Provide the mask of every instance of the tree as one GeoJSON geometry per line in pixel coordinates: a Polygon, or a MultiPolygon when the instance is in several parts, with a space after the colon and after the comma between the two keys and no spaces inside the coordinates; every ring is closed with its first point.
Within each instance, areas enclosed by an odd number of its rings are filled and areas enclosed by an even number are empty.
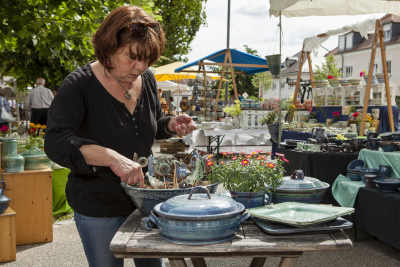
{"type": "Polygon", "coordinates": [[[188,59],[183,57],[191,51],[190,46],[196,35],[196,34],[202,25],[206,25],[206,14],[203,8],[203,3],[205,4],[208,0],[155,0],[154,2],[155,8],[160,10],[159,14],[162,18],[166,39],[166,47],[164,53],[165,58],[159,61],[158,65],[163,65],[179,61],[187,62],[188,59]]]}
{"type": "Polygon", "coordinates": [[[258,87],[259,88],[261,86],[263,92],[262,95],[266,94],[271,88],[272,90],[273,81],[272,77],[270,73],[266,71],[266,72],[257,73],[253,75],[252,74],[252,79],[251,81],[254,87],[258,87]]]}
{"type": "Polygon", "coordinates": [[[71,0],[67,1],[57,0],[3,0],[0,6],[0,16],[1,20],[0,29],[0,75],[7,76],[12,76],[18,80],[18,90],[25,90],[29,86],[33,85],[38,77],[45,77],[47,87],[54,87],[59,86],[67,75],[71,72],[94,58],[94,52],[89,39],[101,22],[112,10],[125,4],[141,6],[156,19],[161,19],[152,13],[154,6],[151,0],[106,1],[100,0],[71,0]]]}
{"type": "Polygon", "coordinates": [[[335,59],[333,55],[329,55],[329,56],[325,58],[326,62],[327,63],[322,63],[322,66],[316,66],[317,70],[315,71],[316,75],[314,78],[316,80],[325,80],[329,77],[327,76],[333,76],[337,79],[341,77],[343,74],[341,73],[339,68],[336,68],[336,66],[335,59]]]}

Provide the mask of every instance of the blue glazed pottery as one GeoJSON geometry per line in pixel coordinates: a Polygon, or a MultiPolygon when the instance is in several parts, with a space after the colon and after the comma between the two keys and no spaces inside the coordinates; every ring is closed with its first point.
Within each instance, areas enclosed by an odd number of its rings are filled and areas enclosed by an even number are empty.
{"type": "Polygon", "coordinates": [[[238,192],[229,190],[233,200],[234,200],[242,204],[243,204],[246,209],[251,208],[259,207],[267,205],[269,205],[271,201],[267,193],[267,191],[259,192],[238,192]]]}
{"type": "Polygon", "coordinates": [[[347,169],[348,170],[359,170],[363,168],[364,168],[365,164],[365,162],[363,160],[357,159],[352,161],[348,164],[347,169]]]}
{"type": "Polygon", "coordinates": [[[243,221],[250,217],[243,205],[233,200],[229,197],[221,195],[210,194],[205,187],[196,187],[191,190],[190,195],[183,195],[172,198],[163,203],[156,205],[150,216],[150,221],[158,227],[161,235],[164,240],[174,243],[190,245],[200,245],[213,244],[227,241],[235,238],[243,221]],[[207,190],[205,194],[192,194],[199,189],[207,190]]]}
{"type": "Polygon", "coordinates": [[[384,141],[388,141],[392,140],[393,134],[390,132],[386,132],[388,133],[384,133],[380,134],[380,136],[383,142],[384,141]]]}
{"type": "Polygon", "coordinates": [[[365,183],[365,179],[364,175],[373,174],[378,175],[379,172],[378,169],[372,168],[364,168],[360,170],[359,173],[360,176],[362,181],[365,183]]]}
{"type": "MultiPolygon", "coordinates": [[[[154,207],[158,204],[164,202],[173,197],[179,196],[180,195],[189,194],[192,188],[167,189],[152,189],[138,188],[137,186],[133,187],[128,185],[121,182],[120,184],[142,214],[146,216],[149,216],[154,207]]],[[[218,183],[206,186],[207,188],[212,194],[216,192],[218,185],[218,183]]]]}
{"type": "Polygon", "coordinates": [[[374,179],[374,181],[379,187],[383,192],[397,192],[397,189],[400,185],[400,179],[398,178],[389,178],[385,179],[374,179]]]}
{"type": "Polygon", "coordinates": [[[368,140],[366,141],[369,141],[371,149],[371,150],[378,151],[379,149],[381,138],[371,138],[368,140]]]}
{"type": "Polygon", "coordinates": [[[392,140],[395,141],[400,141],[400,132],[393,132],[392,135],[392,140]]]}
{"type": "Polygon", "coordinates": [[[379,142],[380,146],[384,152],[392,152],[396,149],[397,145],[396,143],[384,141],[380,141],[382,142],[379,142]]]}
{"type": "Polygon", "coordinates": [[[361,179],[360,175],[358,174],[353,174],[348,172],[347,175],[350,179],[350,180],[355,181],[360,181],[361,179]]]}
{"type": "Polygon", "coordinates": [[[272,198],[272,203],[276,204],[286,202],[295,202],[315,204],[319,204],[322,200],[326,191],[330,186],[328,183],[321,182],[321,181],[315,178],[310,177],[298,176],[288,176],[283,178],[283,182],[281,186],[277,187],[273,192],[272,188],[268,188],[272,191],[268,193],[270,198],[272,198]]]}
{"type": "Polygon", "coordinates": [[[379,178],[389,178],[391,173],[392,173],[393,168],[391,166],[385,165],[379,165],[379,178]]]}
{"type": "Polygon", "coordinates": [[[5,187],[5,183],[4,181],[0,181],[0,184],[3,184],[3,188],[1,189],[0,190],[0,214],[2,214],[6,211],[9,206],[9,204],[10,198],[4,196],[5,187]]]}

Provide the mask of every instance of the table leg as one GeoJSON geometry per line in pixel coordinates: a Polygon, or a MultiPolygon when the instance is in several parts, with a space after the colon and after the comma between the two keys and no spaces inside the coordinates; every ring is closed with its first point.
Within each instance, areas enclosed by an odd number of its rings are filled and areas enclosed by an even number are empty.
{"type": "Polygon", "coordinates": [[[291,258],[289,258],[283,257],[280,262],[279,267],[295,267],[298,259],[297,257],[291,258]]]}
{"type": "Polygon", "coordinates": [[[170,258],[168,259],[171,267],[187,267],[186,263],[183,258],[170,258]]]}
{"type": "Polygon", "coordinates": [[[250,267],[260,267],[264,266],[265,262],[267,258],[265,257],[254,257],[252,260],[252,261],[250,265],[250,267]]]}
{"type": "Polygon", "coordinates": [[[207,265],[204,259],[205,258],[191,258],[192,263],[194,267],[207,267],[207,265]]]}
{"type": "Polygon", "coordinates": [[[219,154],[220,140],[220,136],[217,136],[217,162],[219,162],[219,156],[220,152],[219,154]]]}

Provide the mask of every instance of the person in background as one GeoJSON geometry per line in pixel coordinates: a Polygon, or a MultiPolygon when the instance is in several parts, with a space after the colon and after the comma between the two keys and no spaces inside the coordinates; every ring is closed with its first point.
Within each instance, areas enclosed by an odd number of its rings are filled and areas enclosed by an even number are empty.
{"type": "MultiPolygon", "coordinates": [[[[0,96],[0,103],[2,103],[2,106],[3,104],[7,112],[10,112],[11,111],[11,107],[9,106],[7,100],[1,96],[3,95],[1,93],[0,96]]],[[[0,128],[4,125],[8,126],[8,122],[5,121],[1,119],[1,113],[2,111],[0,107],[0,128]]]]}
{"type": "Polygon", "coordinates": [[[176,105],[173,102],[174,100],[172,96],[170,97],[169,98],[168,110],[169,114],[175,114],[176,109],[176,105]]]}
{"type": "MultiPolygon", "coordinates": [[[[241,91],[238,89],[237,88],[238,99],[239,101],[240,99],[241,103],[244,98],[241,94],[241,91]]],[[[235,98],[235,94],[233,88],[230,92],[231,99],[234,99],[235,98]]]]}
{"type": "Polygon", "coordinates": [[[27,110],[31,112],[31,123],[43,125],[47,125],[48,114],[50,106],[54,98],[54,96],[50,89],[44,87],[45,83],[45,79],[39,77],[36,82],[36,87],[31,90],[28,94],[26,101],[26,106],[27,110]]]}
{"type": "Polygon", "coordinates": [[[55,97],[57,93],[58,89],[54,89],[53,92],[53,96],[55,97]]]}

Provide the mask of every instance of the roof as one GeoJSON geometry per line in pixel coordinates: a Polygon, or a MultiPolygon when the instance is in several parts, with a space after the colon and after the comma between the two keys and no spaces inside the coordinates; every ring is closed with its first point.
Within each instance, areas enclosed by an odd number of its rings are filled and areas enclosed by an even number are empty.
{"type": "MultiPolygon", "coordinates": [[[[263,65],[267,66],[266,59],[233,49],[230,49],[231,54],[232,58],[232,63],[245,64],[252,64],[263,65]]],[[[184,71],[184,69],[194,66],[198,64],[198,62],[206,60],[215,63],[224,63],[225,54],[228,49],[224,49],[219,51],[218,51],[200,59],[190,63],[184,66],[175,69],[175,72],[184,71]]],[[[234,66],[234,69],[242,71],[249,75],[261,72],[269,71],[269,68],[247,67],[240,67],[234,66]]]]}
{"type": "MultiPolygon", "coordinates": [[[[348,50],[338,51],[338,47],[337,47],[331,51],[324,55],[326,56],[338,54],[342,54],[361,50],[368,49],[372,48],[373,40],[373,34],[368,34],[368,39],[364,38],[356,45],[351,49],[348,50]]],[[[400,23],[400,16],[393,15],[389,14],[387,14],[381,18],[382,24],[387,24],[392,22],[396,23],[400,23]]],[[[385,45],[389,45],[397,43],[400,43],[400,34],[398,34],[398,35],[388,42],[385,42],[385,45]]]]}

